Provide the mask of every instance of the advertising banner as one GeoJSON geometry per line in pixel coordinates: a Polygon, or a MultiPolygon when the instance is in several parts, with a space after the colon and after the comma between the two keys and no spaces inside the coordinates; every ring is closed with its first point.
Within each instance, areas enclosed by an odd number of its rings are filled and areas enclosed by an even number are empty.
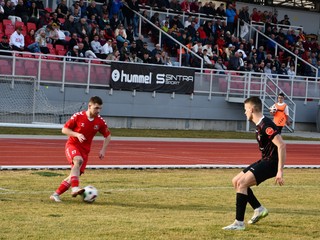
{"type": "Polygon", "coordinates": [[[135,90],[139,91],[152,92],[154,91],[164,93],[172,93],[172,92],[184,94],[190,94],[194,92],[194,87],[195,71],[191,69],[175,67],[169,67],[161,66],[125,63],[126,62],[111,62],[111,78],[110,85],[112,89],[119,90],[135,90]]]}

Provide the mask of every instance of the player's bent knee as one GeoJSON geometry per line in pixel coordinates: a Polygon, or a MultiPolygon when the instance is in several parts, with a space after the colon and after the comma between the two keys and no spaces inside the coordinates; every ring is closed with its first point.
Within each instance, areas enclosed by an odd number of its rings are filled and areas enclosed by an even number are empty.
{"type": "Polygon", "coordinates": [[[75,157],[73,160],[74,166],[76,166],[81,167],[81,166],[83,163],[83,159],[80,157],[75,157]]]}

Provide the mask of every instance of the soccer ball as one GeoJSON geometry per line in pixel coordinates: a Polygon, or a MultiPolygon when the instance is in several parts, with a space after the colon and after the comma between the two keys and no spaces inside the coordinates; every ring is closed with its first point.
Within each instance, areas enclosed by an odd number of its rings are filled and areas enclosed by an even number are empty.
{"type": "Polygon", "coordinates": [[[89,203],[90,203],[94,202],[98,195],[98,191],[95,187],[91,186],[87,186],[84,188],[85,190],[83,194],[83,201],[89,203]]]}
{"type": "Polygon", "coordinates": [[[274,105],[270,107],[269,110],[271,113],[276,113],[277,111],[277,109],[275,105],[274,105]]]}

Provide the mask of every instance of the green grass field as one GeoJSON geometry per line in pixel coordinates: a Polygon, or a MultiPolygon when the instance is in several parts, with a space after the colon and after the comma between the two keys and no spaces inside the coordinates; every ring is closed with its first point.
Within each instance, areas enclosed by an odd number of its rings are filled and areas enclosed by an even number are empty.
{"type": "MultiPolygon", "coordinates": [[[[272,179],[265,182],[258,187],[252,187],[255,194],[269,211],[269,216],[254,225],[247,225],[246,231],[225,231],[220,229],[234,220],[235,212],[235,194],[231,184],[231,179],[241,169],[198,169],[194,170],[179,169],[175,170],[88,170],[81,178],[82,186],[93,184],[99,191],[99,196],[94,204],[89,204],[82,202],[81,197],[71,198],[69,191],[62,196],[63,203],[50,202],[49,197],[69,171],[65,170],[50,171],[46,170],[0,171],[0,239],[134,239],[138,240],[147,239],[264,239],[294,240],[299,239],[320,239],[319,218],[320,214],[319,203],[320,196],[319,175],[319,169],[285,169],[285,186],[275,186],[272,179]]],[[[245,221],[249,219],[254,211],[248,205],[245,221]]]]}

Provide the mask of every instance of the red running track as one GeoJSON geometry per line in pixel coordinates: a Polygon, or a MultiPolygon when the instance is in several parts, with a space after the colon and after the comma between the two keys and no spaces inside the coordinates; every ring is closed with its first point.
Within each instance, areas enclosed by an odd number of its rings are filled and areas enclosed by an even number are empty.
{"type": "MultiPolygon", "coordinates": [[[[159,141],[112,140],[107,151],[106,158],[101,161],[98,157],[98,153],[102,144],[102,140],[94,140],[89,158],[89,165],[127,166],[156,165],[233,165],[246,165],[255,161],[260,158],[260,152],[256,143],[222,142],[203,142],[159,141]]],[[[45,166],[68,165],[64,153],[64,149],[65,139],[38,139],[0,138],[0,167],[11,166],[45,166]]],[[[287,158],[286,165],[320,165],[320,144],[315,144],[293,143],[287,142],[287,158]]]]}

